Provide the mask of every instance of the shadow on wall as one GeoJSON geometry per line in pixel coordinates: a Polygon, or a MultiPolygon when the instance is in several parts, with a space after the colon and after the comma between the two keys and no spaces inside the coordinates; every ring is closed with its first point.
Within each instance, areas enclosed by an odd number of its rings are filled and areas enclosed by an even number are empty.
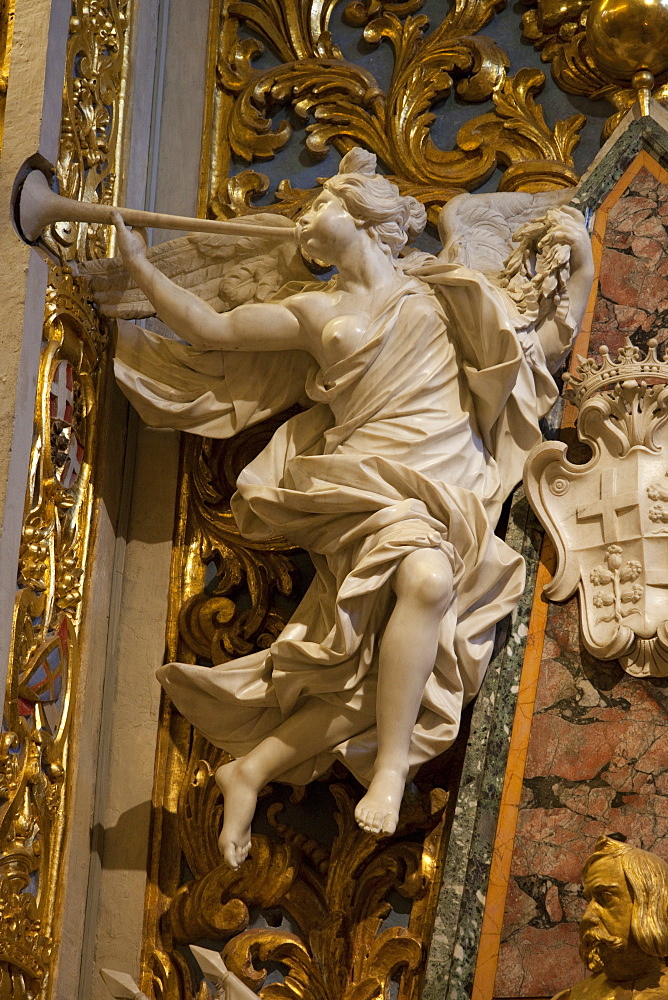
{"type": "Polygon", "coordinates": [[[105,828],[102,823],[96,823],[91,830],[91,852],[99,857],[103,870],[121,870],[146,871],[148,835],[151,818],[151,803],[147,800],[121,814],[114,826],[105,828]]]}

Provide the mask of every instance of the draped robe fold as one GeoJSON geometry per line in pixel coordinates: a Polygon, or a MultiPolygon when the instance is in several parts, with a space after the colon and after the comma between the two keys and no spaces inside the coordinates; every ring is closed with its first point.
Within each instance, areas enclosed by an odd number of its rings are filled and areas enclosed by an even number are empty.
{"type": "Polygon", "coordinates": [[[243,536],[257,540],[282,535],[310,552],[317,575],[287,626],[270,648],[214,667],[168,664],[158,670],[159,679],[178,708],[212,743],[239,757],[252,749],[311,698],[354,710],[355,726],[348,739],[291,769],[280,777],[298,783],[310,782],[338,756],[365,785],[371,779],[376,748],[375,711],[379,648],[393,604],[392,577],[403,557],[421,548],[439,549],[452,562],[455,594],[442,619],[436,661],[425,689],[410,748],[410,772],[448,747],[457,735],[462,709],[478,692],[491,655],[496,624],[515,607],[525,585],[523,560],[493,532],[503,501],[520,477],[527,453],[540,438],[539,421],[556,399],[556,388],[537,338],[526,351],[502,294],[477,273],[436,261],[401,279],[355,353],[322,372],[307,352],[226,353],[196,349],[121,323],[115,373],[123,389],[147,423],[225,439],[297,402],[308,407],[279,427],[264,451],[240,474],[231,507],[243,536]]]}

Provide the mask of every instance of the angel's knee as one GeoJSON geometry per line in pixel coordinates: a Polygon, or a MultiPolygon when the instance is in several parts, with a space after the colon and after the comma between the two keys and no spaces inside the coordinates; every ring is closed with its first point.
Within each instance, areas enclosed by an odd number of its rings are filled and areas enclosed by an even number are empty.
{"type": "Polygon", "coordinates": [[[434,549],[413,551],[403,559],[395,575],[394,588],[398,601],[409,602],[424,610],[443,611],[452,596],[453,574],[450,562],[442,552],[434,549]]]}

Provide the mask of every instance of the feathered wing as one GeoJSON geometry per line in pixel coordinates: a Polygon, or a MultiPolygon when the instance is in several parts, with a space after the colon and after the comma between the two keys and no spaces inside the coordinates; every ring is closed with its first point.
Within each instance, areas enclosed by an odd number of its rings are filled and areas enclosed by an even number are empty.
{"type": "MultiPolygon", "coordinates": [[[[244,218],[244,223],[286,228],[286,239],[280,240],[261,235],[211,234],[194,233],[148,248],[148,259],[164,274],[178,285],[191,291],[210,304],[219,313],[249,301],[262,302],[276,295],[281,287],[290,282],[310,282],[314,279],[303,262],[294,235],[294,224],[281,216],[262,213],[244,218]]],[[[139,319],[156,315],[154,307],[127,273],[121,257],[91,261],[80,265],[80,271],[89,278],[92,293],[102,313],[110,317],[122,319],[139,319]]]]}
{"type": "Polygon", "coordinates": [[[464,194],[452,199],[441,212],[439,227],[444,246],[440,258],[451,264],[461,264],[485,276],[505,296],[511,321],[531,366],[537,369],[542,363],[535,350],[542,352],[550,370],[555,371],[561,363],[577,331],[578,319],[571,309],[569,282],[571,274],[571,241],[574,228],[584,224],[579,212],[567,205],[573,195],[573,188],[559,191],[534,194],[526,193],[464,194]]]}
{"type": "Polygon", "coordinates": [[[449,263],[458,263],[485,275],[496,284],[502,282],[515,265],[510,260],[527,245],[527,226],[538,226],[531,234],[535,246],[540,238],[537,234],[542,225],[543,234],[549,227],[549,215],[570,201],[573,191],[569,189],[535,194],[523,192],[516,193],[462,194],[451,199],[442,210],[439,219],[439,233],[444,247],[439,257],[449,263]]]}

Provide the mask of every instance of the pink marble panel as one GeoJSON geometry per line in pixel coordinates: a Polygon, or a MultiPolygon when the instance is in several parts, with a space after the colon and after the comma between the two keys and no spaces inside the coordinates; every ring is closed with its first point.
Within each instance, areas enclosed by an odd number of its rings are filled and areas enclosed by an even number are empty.
{"type": "MultiPolygon", "coordinates": [[[[579,884],[581,865],[601,833],[621,833],[636,845],[653,850],[668,860],[668,679],[636,680],[625,674],[616,662],[597,662],[580,647],[577,600],[550,607],[516,835],[494,996],[508,998],[551,997],[586,974],[578,955],[578,923],[584,907],[579,884]]],[[[605,342],[614,354],[628,336],[643,349],[650,337],[668,340],[668,189],[643,168],[609,214],[591,342],[592,355],[605,342]]]]}

